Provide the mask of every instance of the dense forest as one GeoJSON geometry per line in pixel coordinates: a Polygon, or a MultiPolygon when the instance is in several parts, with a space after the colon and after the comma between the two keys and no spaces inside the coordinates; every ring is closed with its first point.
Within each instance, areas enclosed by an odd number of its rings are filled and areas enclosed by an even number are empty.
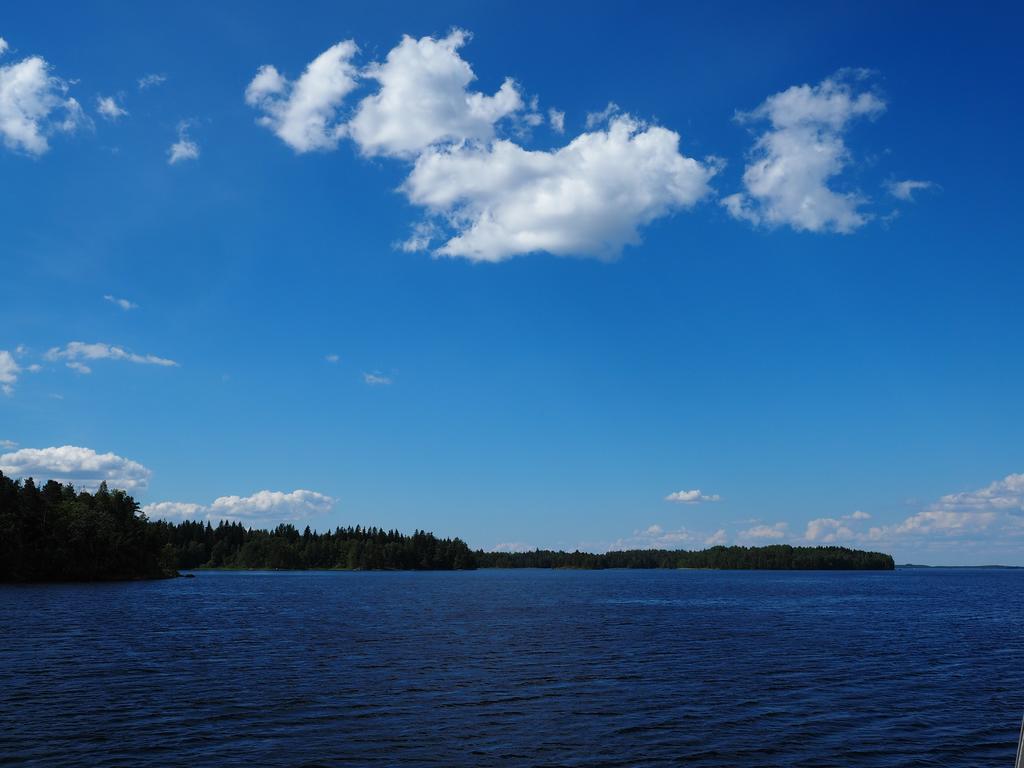
{"type": "Polygon", "coordinates": [[[832,546],[800,547],[780,544],[756,547],[732,546],[717,546],[701,551],[673,550],[641,550],[613,551],[602,554],[542,550],[517,553],[475,552],[477,563],[480,568],[578,568],[583,569],[638,568],[760,569],[769,570],[894,570],[894,561],[890,555],[832,546]]]}
{"type": "Polygon", "coordinates": [[[442,539],[421,530],[409,535],[373,527],[340,527],[322,533],[283,524],[271,531],[247,528],[237,522],[172,522],[147,520],[134,499],[122,490],[109,490],[104,483],[94,494],[52,481],[39,488],[32,480],[16,481],[0,473],[0,581],[80,581],[171,577],[181,568],[404,570],[459,570],[479,568],[649,568],[891,570],[894,566],[891,556],[837,547],[796,547],[780,545],[761,547],[715,547],[702,551],[631,550],[601,554],[542,551],[519,553],[473,552],[460,538],[442,539]]]}
{"type": "Polygon", "coordinates": [[[281,524],[272,531],[249,529],[236,522],[221,522],[215,527],[209,523],[187,521],[179,523],[156,521],[148,524],[161,542],[173,547],[178,567],[184,569],[203,567],[258,569],[432,570],[460,570],[477,568],[474,555],[461,539],[439,539],[431,533],[416,531],[412,535],[371,527],[341,527],[321,533],[312,531],[307,525],[301,534],[292,524],[281,524]]]}
{"type": "Polygon", "coordinates": [[[167,577],[177,573],[173,548],[165,548],[154,527],[138,514],[138,504],[122,490],[109,491],[103,484],[96,493],[77,492],[72,486],[50,481],[38,488],[31,479],[16,482],[0,473],[0,581],[85,581],[167,577]]]}

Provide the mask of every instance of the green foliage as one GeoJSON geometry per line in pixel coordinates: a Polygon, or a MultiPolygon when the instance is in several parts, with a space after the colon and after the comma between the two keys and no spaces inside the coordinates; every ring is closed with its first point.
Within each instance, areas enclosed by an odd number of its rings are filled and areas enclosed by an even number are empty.
{"type": "Polygon", "coordinates": [[[51,480],[39,489],[30,478],[22,484],[0,474],[0,581],[85,581],[176,576],[172,553],[161,554],[162,542],[155,537],[134,499],[121,490],[109,491],[103,483],[95,494],[77,491],[70,485],[63,486],[51,480]]]}
{"type": "Polygon", "coordinates": [[[237,522],[221,522],[216,528],[207,523],[187,521],[178,524],[157,521],[150,524],[156,535],[174,549],[179,568],[211,567],[253,569],[435,570],[462,570],[476,568],[474,554],[461,539],[439,539],[429,532],[417,531],[410,535],[374,527],[340,527],[322,533],[311,531],[308,525],[301,534],[291,524],[282,524],[272,531],[247,529],[237,522]]]}
{"type": "Polygon", "coordinates": [[[177,574],[177,570],[204,567],[264,569],[463,570],[481,567],[524,568],[676,568],[838,570],[890,570],[895,567],[890,555],[835,547],[793,547],[785,544],[760,547],[715,547],[703,551],[635,550],[602,554],[544,551],[519,553],[473,552],[460,538],[442,539],[419,529],[411,535],[378,528],[340,527],[321,533],[283,523],[272,531],[249,529],[234,521],[221,523],[148,521],[133,498],[121,490],[109,491],[104,483],[94,495],[49,480],[40,490],[30,478],[20,483],[0,474],[0,581],[77,581],[167,577],[177,574]]]}
{"type": "Polygon", "coordinates": [[[894,561],[890,555],[832,546],[826,547],[796,547],[788,545],[772,545],[763,547],[717,546],[702,551],[668,550],[633,550],[609,552],[605,554],[540,550],[520,553],[475,552],[479,567],[520,568],[578,568],[582,569],[635,568],[761,569],[772,570],[894,570],[894,561]]]}

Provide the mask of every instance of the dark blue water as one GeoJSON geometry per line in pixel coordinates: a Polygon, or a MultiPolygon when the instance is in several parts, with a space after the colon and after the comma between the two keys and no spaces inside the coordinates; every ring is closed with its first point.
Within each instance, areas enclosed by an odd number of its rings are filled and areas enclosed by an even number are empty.
{"type": "Polygon", "coordinates": [[[1024,572],[946,570],[865,574],[672,571],[405,573],[198,573],[196,578],[161,582],[0,588],[0,764],[116,766],[656,766],[1012,766],[1024,701],[1024,572]]]}

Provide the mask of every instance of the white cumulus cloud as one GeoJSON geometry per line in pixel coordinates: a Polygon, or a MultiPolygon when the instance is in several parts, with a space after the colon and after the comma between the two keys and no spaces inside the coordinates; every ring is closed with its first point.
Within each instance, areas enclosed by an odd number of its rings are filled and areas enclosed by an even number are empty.
{"type": "Polygon", "coordinates": [[[692,490],[682,490],[671,493],[664,498],[667,501],[686,504],[695,504],[703,502],[715,502],[719,501],[721,497],[717,494],[704,494],[698,489],[692,490]]]}
{"type": "Polygon", "coordinates": [[[335,505],[335,498],[309,490],[299,489],[289,492],[263,490],[244,497],[235,495],[219,497],[207,505],[194,503],[167,501],[145,505],[141,510],[149,517],[155,519],[204,519],[212,521],[226,520],[240,522],[251,527],[273,527],[280,523],[296,522],[328,512],[335,505]]]}
{"type": "MultiPolygon", "coordinates": [[[[246,101],[264,114],[258,119],[298,152],[335,148],[342,137],[349,136],[365,156],[391,156],[413,162],[413,169],[401,188],[410,201],[426,210],[426,220],[415,225],[411,236],[395,246],[406,251],[430,251],[435,255],[494,262],[534,252],[612,259],[627,245],[640,242],[640,230],[654,220],[692,206],[710,193],[709,181],[720,165],[715,159],[701,162],[679,152],[679,134],[620,113],[616,104],[588,117],[588,131],[555,151],[531,151],[506,136],[522,139],[544,119],[536,96],[526,101],[510,77],[491,95],[469,88],[477,76],[459,53],[469,34],[457,29],[444,38],[406,36],[380,61],[360,70],[351,62],[358,49],[353,41],[340,42],[316,58],[294,84],[270,64],[260,68],[246,90],[246,101]],[[376,91],[360,99],[347,123],[340,112],[344,98],[360,81],[376,83],[376,91]]],[[[548,119],[556,133],[564,131],[564,113],[549,109],[548,119]]]]}
{"type": "Polygon", "coordinates": [[[471,66],[457,54],[469,36],[463,30],[456,30],[443,39],[424,37],[418,40],[407,36],[389,52],[384,62],[370,65],[362,74],[380,84],[378,92],[362,99],[349,126],[349,132],[364,154],[412,157],[428,147],[441,143],[468,140],[487,141],[494,137],[494,123],[524,108],[524,102],[513,80],[507,78],[496,93],[490,96],[466,89],[475,78],[471,66]]]}
{"type": "Polygon", "coordinates": [[[72,132],[86,119],[78,101],[68,95],[69,87],[67,82],[53,74],[51,66],[40,56],[31,56],[16,62],[0,66],[0,134],[6,147],[33,155],[42,155],[49,150],[49,137],[58,132],[72,132]]]}
{"type": "Polygon", "coordinates": [[[426,208],[451,229],[451,237],[433,252],[438,255],[494,262],[542,250],[555,255],[615,258],[625,245],[639,243],[639,229],[660,217],[692,206],[706,195],[715,167],[681,155],[678,149],[679,135],[669,129],[647,126],[625,115],[613,120],[607,129],[584,133],[558,151],[529,151],[510,141],[498,140],[489,145],[461,145],[428,149],[420,155],[403,189],[411,202],[426,208]]]}
{"type": "Polygon", "coordinates": [[[146,488],[152,472],[142,464],[112,453],[98,453],[92,449],[78,446],[65,445],[40,449],[25,448],[0,455],[0,472],[12,477],[24,478],[31,477],[40,483],[51,479],[63,483],[73,483],[76,487],[88,490],[95,489],[102,482],[107,482],[110,487],[131,491],[146,488]]]}
{"type": "Polygon", "coordinates": [[[866,538],[865,534],[854,529],[855,522],[870,519],[871,515],[858,509],[857,511],[839,518],[819,518],[808,521],[804,536],[807,541],[829,544],[842,541],[862,540],[866,538]]]}
{"type": "Polygon", "coordinates": [[[262,65],[245,91],[245,102],[263,112],[258,122],[271,130],[283,141],[298,153],[335,148],[339,140],[346,132],[345,123],[337,121],[337,111],[345,97],[356,85],[357,70],[351,60],[359,49],[353,41],[347,40],[332,46],[310,62],[305,71],[295,82],[290,81],[272,65],[262,65]]]}
{"type": "Polygon", "coordinates": [[[861,73],[846,71],[826,79],[816,86],[806,85],[795,86],[769,97],[753,111],[736,115],[741,122],[769,121],[771,127],[758,137],[743,176],[745,191],[725,197],[722,202],[733,217],[766,226],[787,225],[798,231],[850,233],[866,223],[868,216],[860,209],[866,198],[854,192],[839,192],[829,186],[829,182],[843,171],[851,159],[843,137],[850,123],[858,117],[875,118],[885,110],[885,102],[871,91],[855,91],[861,73]]]}

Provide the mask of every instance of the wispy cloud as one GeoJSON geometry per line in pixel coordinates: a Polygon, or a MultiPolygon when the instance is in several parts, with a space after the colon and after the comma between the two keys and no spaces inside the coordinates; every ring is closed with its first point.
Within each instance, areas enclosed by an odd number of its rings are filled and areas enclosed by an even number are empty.
{"type": "Polygon", "coordinates": [[[138,79],[137,83],[139,90],[144,90],[161,85],[168,79],[165,75],[153,73],[154,74],[148,74],[138,79]]]}
{"type": "Polygon", "coordinates": [[[740,540],[776,540],[785,538],[789,524],[785,522],[779,522],[772,525],[756,525],[739,533],[740,540]]]}
{"type": "Polygon", "coordinates": [[[103,298],[107,301],[117,305],[122,309],[126,311],[137,309],[139,305],[125,298],[119,298],[109,294],[103,296],[103,298]]]}
{"type": "Polygon", "coordinates": [[[130,114],[123,107],[118,104],[114,96],[99,96],[97,99],[97,110],[101,116],[111,121],[115,121],[130,114]]]}
{"type": "Polygon", "coordinates": [[[176,361],[150,354],[142,355],[128,351],[121,347],[99,342],[95,343],[86,343],[74,340],[63,347],[52,347],[46,354],[46,359],[53,361],[65,360],[66,364],[82,373],[89,373],[90,369],[80,361],[109,360],[119,360],[133,363],[169,367],[175,367],[179,365],[176,361]]]}
{"type": "Polygon", "coordinates": [[[897,181],[893,180],[886,183],[886,188],[892,196],[902,201],[913,202],[916,191],[932,190],[938,187],[934,182],[922,180],[907,180],[897,181]]]}
{"type": "Polygon", "coordinates": [[[177,127],[178,140],[171,145],[168,150],[168,164],[173,165],[185,161],[198,159],[200,155],[200,150],[198,145],[190,136],[188,132],[191,124],[189,121],[181,121],[177,127]]]}
{"type": "Polygon", "coordinates": [[[22,370],[14,356],[9,350],[0,350],[0,391],[9,396],[13,394],[15,384],[22,370]]]}
{"type": "Polygon", "coordinates": [[[505,552],[510,553],[535,551],[538,548],[533,545],[522,542],[499,542],[491,546],[490,551],[497,552],[505,552]]]}
{"type": "Polygon", "coordinates": [[[671,493],[665,497],[665,501],[684,504],[696,504],[706,502],[715,502],[720,501],[721,497],[717,494],[704,494],[698,489],[692,490],[682,490],[671,493]]]}
{"type": "Polygon", "coordinates": [[[565,112],[551,108],[548,113],[549,123],[554,131],[559,134],[563,134],[565,130],[564,122],[565,120],[565,112]]]}
{"type": "Polygon", "coordinates": [[[363,372],[363,382],[371,386],[384,386],[392,384],[392,379],[378,372],[363,372]]]}
{"type": "Polygon", "coordinates": [[[328,362],[334,364],[338,363],[340,360],[340,355],[333,353],[326,355],[324,359],[328,362]]]}

